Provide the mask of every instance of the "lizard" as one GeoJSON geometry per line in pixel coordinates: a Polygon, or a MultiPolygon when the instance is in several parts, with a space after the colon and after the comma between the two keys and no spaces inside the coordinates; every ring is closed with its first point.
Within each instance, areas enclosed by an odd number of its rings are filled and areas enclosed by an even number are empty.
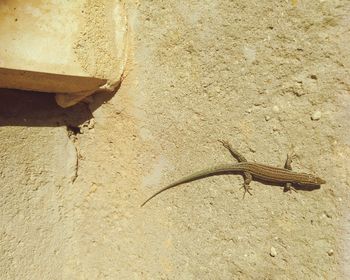
{"type": "Polygon", "coordinates": [[[243,199],[246,193],[252,195],[251,190],[250,183],[252,180],[265,182],[272,184],[284,185],[284,191],[297,191],[293,186],[319,187],[321,184],[325,184],[327,182],[316,175],[305,173],[300,173],[292,171],[291,163],[292,161],[292,156],[288,154],[287,159],[283,168],[275,167],[263,164],[252,162],[248,162],[245,157],[236,150],[226,141],[219,140],[223,145],[238,162],[234,164],[223,164],[197,172],[182,178],[159,190],[142,203],[141,206],[142,207],[153,198],[166,190],[192,181],[211,176],[225,174],[239,174],[243,176],[244,182],[242,187],[244,190],[243,199]]]}

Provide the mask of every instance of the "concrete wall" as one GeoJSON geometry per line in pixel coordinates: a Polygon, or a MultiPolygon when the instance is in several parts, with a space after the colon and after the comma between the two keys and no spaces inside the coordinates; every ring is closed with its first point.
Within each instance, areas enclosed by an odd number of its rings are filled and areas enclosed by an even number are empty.
{"type": "Polygon", "coordinates": [[[52,95],[1,90],[0,95],[0,179],[1,234],[0,273],[2,279],[347,279],[349,275],[349,226],[348,222],[349,178],[349,74],[350,58],[348,28],[349,1],[219,1],[162,1],[128,2],[126,6],[132,48],[129,53],[125,79],[116,95],[99,94],[82,103],[67,109],[57,107],[52,95]],[[204,179],[164,192],[142,208],[140,204],[161,187],[189,173],[221,163],[230,163],[235,161],[220,143],[219,139],[227,140],[249,160],[282,167],[288,152],[294,151],[294,171],[314,173],[328,181],[319,190],[284,193],[281,187],[252,182],[252,195],[242,199],[242,177],[234,175],[224,175],[204,179]]]}

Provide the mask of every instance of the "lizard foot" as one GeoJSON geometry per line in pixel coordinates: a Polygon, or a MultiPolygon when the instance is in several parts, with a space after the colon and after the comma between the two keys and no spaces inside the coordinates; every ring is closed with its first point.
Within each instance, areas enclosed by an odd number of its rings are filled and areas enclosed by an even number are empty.
{"type": "Polygon", "coordinates": [[[251,195],[253,194],[249,191],[253,189],[247,184],[243,184],[241,188],[240,189],[244,188],[242,189],[244,189],[243,198],[244,200],[246,193],[249,193],[251,195]]]}
{"type": "Polygon", "coordinates": [[[297,193],[299,192],[289,183],[287,183],[286,186],[285,186],[283,191],[285,192],[289,192],[292,193],[292,191],[296,192],[297,193]]]}
{"type": "Polygon", "coordinates": [[[230,145],[228,141],[223,140],[219,139],[218,141],[227,149],[230,149],[230,145]]]}

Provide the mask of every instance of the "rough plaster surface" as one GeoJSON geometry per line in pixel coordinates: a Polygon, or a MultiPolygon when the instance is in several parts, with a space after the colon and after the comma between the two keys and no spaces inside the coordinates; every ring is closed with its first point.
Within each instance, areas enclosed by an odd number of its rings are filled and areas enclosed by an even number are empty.
{"type": "Polygon", "coordinates": [[[154,1],[127,5],[134,47],[127,77],[117,94],[111,100],[99,94],[87,105],[81,105],[68,111],[55,109],[48,97],[44,100],[19,94],[23,105],[13,100],[1,109],[1,237],[0,272],[4,279],[307,279],[349,279],[349,163],[349,76],[350,57],[348,33],[350,5],[348,1],[297,1],[277,3],[273,1],[222,1],[154,1]],[[316,173],[327,180],[327,184],[313,192],[283,193],[282,188],[252,182],[253,194],[242,201],[241,177],[228,175],[208,178],[163,193],[143,208],[138,207],[146,198],[165,184],[198,169],[233,160],[224,148],[218,143],[217,139],[227,139],[250,160],[282,166],[288,151],[295,151],[294,169],[316,173]]]}

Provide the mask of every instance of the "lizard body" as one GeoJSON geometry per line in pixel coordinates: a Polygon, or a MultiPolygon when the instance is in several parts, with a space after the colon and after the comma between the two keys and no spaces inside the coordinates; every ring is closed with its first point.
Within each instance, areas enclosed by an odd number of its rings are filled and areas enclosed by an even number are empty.
{"type": "Polygon", "coordinates": [[[247,191],[251,195],[249,184],[251,180],[255,180],[278,184],[285,184],[287,190],[296,190],[291,186],[318,186],[326,183],[324,180],[314,175],[306,173],[300,173],[291,171],[291,158],[289,155],[285,164],[285,168],[279,168],[253,162],[249,162],[226,142],[221,142],[239,162],[235,164],[223,164],[194,173],[179,180],[159,190],[145,201],[141,206],[142,207],[150,200],[159,194],[173,187],[199,179],[211,176],[223,174],[241,174],[244,178],[243,188],[245,189],[244,196],[247,191]]]}

